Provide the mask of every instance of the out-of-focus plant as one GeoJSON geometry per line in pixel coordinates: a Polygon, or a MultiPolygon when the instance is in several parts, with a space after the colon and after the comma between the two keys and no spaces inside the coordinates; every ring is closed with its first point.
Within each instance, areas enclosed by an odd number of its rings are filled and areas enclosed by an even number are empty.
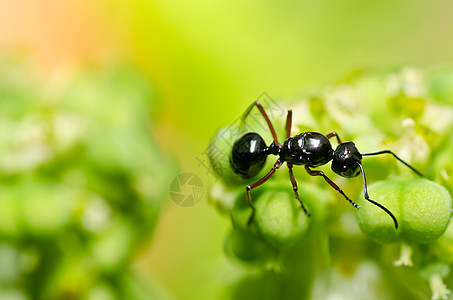
{"type": "MultiPolygon", "coordinates": [[[[228,159],[219,161],[213,152],[211,162],[220,180],[212,186],[210,199],[219,212],[231,218],[232,228],[226,239],[225,247],[227,255],[246,267],[244,273],[226,293],[225,298],[240,299],[324,299],[338,295],[345,299],[393,299],[446,299],[453,281],[450,271],[453,255],[452,225],[448,226],[452,214],[453,168],[453,145],[451,135],[453,128],[453,71],[447,69],[424,73],[411,67],[387,72],[359,72],[331,86],[313,92],[308,98],[293,103],[281,104],[280,110],[293,109],[293,134],[305,131],[328,133],[335,130],[344,141],[353,141],[361,152],[372,152],[386,149],[391,150],[428,177],[422,180],[391,156],[364,157],[363,164],[368,180],[370,197],[387,207],[394,213],[400,224],[396,230],[389,215],[363,198],[361,178],[343,178],[335,175],[327,165],[320,168],[362,207],[357,211],[322,179],[310,177],[302,168],[294,168],[301,198],[311,213],[311,217],[307,218],[294,196],[287,172],[283,167],[265,184],[251,192],[257,210],[253,222],[247,225],[251,210],[245,200],[245,186],[257,180],[269,171],[274,161],[271,156],[260,174],[249,180],[239,179],[231,170],[228,159]]],[[[222,129],[212,139],[210,148],[230,153],[232,144],[242,134],[250,130],[259,132],[269,145],[271,140],[266,126],[247,124],[247,118],[242,126],[229,126],[222,129]]],[[[272,120],[282,143],[284,135],[284,116],[272,120]]]]}
{"type": "Polygon", "coordinates": [[[0,267],[0,299],[150,299],[155,291],[129,265],[137,248],[151,236],[173,167],[160,150],[150,131],[155,102],[152,85],[144,74],[132,66],[125,64],[115,66],[86,68],[74,75],[56,77],[49,80],[41,80],[36,71],[16,57],[1,57],[0,65],[0,267]]]}

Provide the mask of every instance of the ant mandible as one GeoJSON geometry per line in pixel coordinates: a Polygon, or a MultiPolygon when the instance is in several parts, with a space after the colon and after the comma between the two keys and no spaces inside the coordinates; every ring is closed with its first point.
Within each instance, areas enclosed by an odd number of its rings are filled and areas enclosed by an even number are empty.
{"type": "Polygon", "coordinates": [[[299,196],[297,183],[292,170],[293,165],[304,165],[308,174],[312,176],[322,176],[328,184],[338,192],[358,210],[359,206],[346,195],[339,186],[338,186],[321,171],[311,169],[326,164],[332,160],[331,169],[340,176],[350,178],[362,174],[364,198],[384,211],[393,219],[395,229],[399,228],[397,220],[390,210],[370,198],[367,191],[367,183],[365,173],[361,163],[362,156],[371,156],[383,154],[390,154],[420,176],[423,175],[391,151],[387,150],[369,153],[360,153],[353,142],[342,142],[339,136],[335,131],[326,135],[316,132],[303,132],[291,137],[292,110],[288,110],[286,122],[286,139],[282,145],[278,142],[275,130],[268,116],[261,103],[257,101],[251,104],[242,117],[243,122],[255,105],[265,120],[274,139],[270,146],[266,146],[264,140],[258,133],[250,132],[243,135],[233,144],[229,162],[233,172],[245,179],[257,175],[264,165],[268,154],[277,155],[278,158],[271,170],[262,178],[246,187],[246,201],[253,211],[248,222],[249,226],[255,214],[255,207],[252,202],[250,192],[264,183],[286,162],[288,167],[290,179],[295,196],[308,218],[310,215],[299,196]],[[329,140],[332,136],[336,138],[339,145],[334,151],[329,140]]]}

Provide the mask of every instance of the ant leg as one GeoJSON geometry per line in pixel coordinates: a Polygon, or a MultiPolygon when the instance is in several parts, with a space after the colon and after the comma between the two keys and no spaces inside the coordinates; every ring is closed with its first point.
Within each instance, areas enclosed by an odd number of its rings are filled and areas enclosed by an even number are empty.
{"type": "Polygon", "coordinates": [[[371,156],[383,154],[392,154],[394,157],[405,165],[418,175],[422,177],[426,177],[425,176],[421,174],[421,173],[404,161],[391,151],[389,150],[384,150],[382,151],[370,153],[364,153],[360,155],[365,156],[371,156]]]}
{"type": "Polygon", "coordinates": [[[334,131],[330,133],[325,136],[329,139],[335,136],[339,145],[340,144],[342,143],[340,138],[338,134],[334,131]]]}
{"type": "Polygon", "coordinates": [[[368,192],[367,189],[367,183],[365,173],[363,168],[361,164],[359,163],[357,163],[359,166],[361,170],[363,180],[363,184],[364,198],[368,201],[377,206],[387,213],[393,220],[395,227],[395,229],[398,229],[398,223],[396,217],[386,208],[382,205],[375,201],[369,198],[368,192]]]}
{"type": "Polygon", "coordinates": [[[267,181],[283,163],[279,160],[277,160],[272,169],[263,177],[259,180],[247,186],[246,187],[246,200],[248,204],[251,208],[252,209],[252,213],[248,220],[247,225],[250,225],[253,219],[255,212],[255,207],[251,201],[250,191],[255,188],[258,187],[267,181]]]}
{"type": "Polygon", "coordinates": [[[299,202],[301,206],[301,207],[307,216],[309,217],[311,216],[310,214],[305,207],[299,196],[298,191],[298,187],[292,170],[293,164],[287,164],[289,170],[289,174],[290,180],[292,184],[294,193],[296,198],[299,202]]]}
{"type": "MultiPolygon", "coordinates": [[[[288,110],[287,114],[286,127],[286,139],[290,138],[291,136],[292,117],[292,110],[288,110]]],[[[292,168],[292,165],[291,166],[292,168]]]]}
{"type": "Polygon", "coordinates": [[[355,208],[359,209],[360,207],[345,194],[340,187],[339,187],[322,172],[323,171],[311,170],[306,164],[305,168],[309,175],[314,176],[322,176],[329,185],[339,192],[342,196],[352,204],[355,208]]]}
{"type": "Polygon", "coordinates": [[[242,121],[246,120],[245,119],[250,113],[253,107],[256,106],[259,110],[261,114],[265,120],[270,130],[273,137],[273,139],[276,145],[280,145],[278,141],[276,133],[274,128],[268,116],[263,107],[259,101],[255,101],[257,102],[252,103],[243,115],[242,117],[242,121]]]}

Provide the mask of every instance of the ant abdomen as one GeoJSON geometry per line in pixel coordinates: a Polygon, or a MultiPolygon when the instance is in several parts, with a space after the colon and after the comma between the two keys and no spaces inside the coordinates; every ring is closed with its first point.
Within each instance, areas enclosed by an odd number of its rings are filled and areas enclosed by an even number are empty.
{"type": "Polygon", "coordinates": [[[243,178],[249,178],[258,174],[264,166],[268,154],[267,151],[267,147],[264,141],[260,135],[256,133],[246,133],[237,140],[233,145],[229,160],[230,166],[235,173],[243,178]]]}

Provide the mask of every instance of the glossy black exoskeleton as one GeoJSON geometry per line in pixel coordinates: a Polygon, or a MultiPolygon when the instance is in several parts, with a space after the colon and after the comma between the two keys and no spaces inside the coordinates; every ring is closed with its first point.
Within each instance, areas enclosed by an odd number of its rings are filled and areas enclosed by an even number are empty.
{"type": "Polygon", "coordinates": [[[264,141],[260,135],[256,133],[247,133],[244,135],[234,143],[232,150],[232,154],[230,157],[230,165],[234,172],[244,178],[254,177],[263,167],[266,161],[268,153],[268,149],[264,141]]]}
{"type": "Polygon", "coordinates": [[[286,123],[286,139],[283,145],[279,143],[273,126],[266,112],[259,102],[254,102],[243,115],[243,120],[247,117],[253,107],[257,107],[268,125],[274,140],[271,145],[267,146],[262,137],[257,133],[250,132],[239,137],[233,145],[229,160],[231,168],[235,173],[243,178],[250,178],[257,175],[262,169],[266,161],[267,156],[271,154],[279,157],[272,169],[262,178],[246,187],[246,199],[252,210],[252,214],[249,219],[249,225],[253,219],[255,208],[251,200],[250,191],[267,181],[285,161],[289,170],[289,175],[295,196],[308,217],[310,214],[299,197],[297,184],[292,169],[293,165],[304,165],[308,174],[312,176],[322,176],[326,182],[336,190],[358,210],[359,206],[353,201],[331,180],[321,171],[311,169],[326,164],[332,160],[331,168],[335,173],[343,177],[355,177],[362,173],[364,195],[365,199],[382,209],[393,219],[396,230],[398,226],[398,222],[394,215],[382,205],[369,198],[365,174],[361,162],[363,156],[370,156],[384,154],[390,154],[420,176],[424,176],[389,150],[361,154],[353,142],[342,142],[336,131],[325,135],[315,132],[303,132],[291,138],[290,132],[292,120],[292,110],[288,111],[286,123]],[[334,151],[329,139],[335,136],[339,145],[334,151]]]}

